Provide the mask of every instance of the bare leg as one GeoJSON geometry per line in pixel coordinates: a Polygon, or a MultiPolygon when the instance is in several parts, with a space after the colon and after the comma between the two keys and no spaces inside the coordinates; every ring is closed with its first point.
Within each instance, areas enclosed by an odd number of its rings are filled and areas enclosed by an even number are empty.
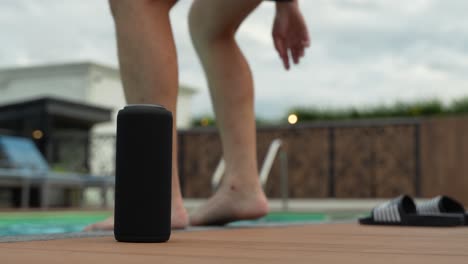
{"type": "MultiPolygon", "coordinates": [[[[136,104],[149,103],[162,105],[172,112],[175,119],[176,113],[176,104],[178,89],[177,58],[169,17],[169,11],[176,1],[172,0],[145,1],[141,0],[111,0],[110,3],[116,26],[120,68],[127,103],[136,104]]],[[[172,168],[172,228],[184,228],[188,223],[188,216],[184,207],[179,185],[177,158],[177,151],[173,151],[172,168]]],[[[85,230],[104,229],[113,229],[113,219],[111,218],[88,227],[85,230]]],[[[174,119],[173,138],[173,150],[177,149],[177,139],[175,126],[176,122],[174,119]]]]}
{"type": "Polygon", "coordinates": [[[242,22],[261,2],[260,0],[226,1],[212,0],[199,0],[194,2],[190,14],[190,28],[192,39],[207,76],[221,137],[226,167],[225,176],[220,187],[215,195],[192,215],[190,221],[192,225],[224,224],[231,221],[243,219],[253,219],[265,215],[268,211],[267,201],[259,182],[256,155],[255,121],[253,103],[253,82],[251,73],[248,65],[234,38],[235,33],[242,22]]]}

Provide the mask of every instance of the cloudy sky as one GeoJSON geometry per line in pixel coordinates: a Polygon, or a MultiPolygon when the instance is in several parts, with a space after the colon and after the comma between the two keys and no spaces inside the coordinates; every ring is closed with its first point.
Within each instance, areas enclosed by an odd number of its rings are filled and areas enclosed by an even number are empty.
{"type": "MultiPolygon", "coordinates": [[[[265,3],[248,18],[238,35],[238,40],[253,68],[256,85],[256,107],[258,115],[268,118],[279,118],[292,106],[346,107],[351,106],[366,106],[397,101],[439,98],[446,102],[464,96],[468,96],[468,20],[467,16],[468,0],[302,0],[301,5],[309,26],[312,39],[312,45],[301,65],[288,72],[284,71],[273,47],[270,34],[274,11],[273,3],[265,3]]],[[[102,0],[1,0],[0,5],[0,68],[55,63],[93,61],[117,67],[113,25],[106,1],[102,0]]],[[[175,7],[171,15],[178,46],[181,82],[196,87],[199,91],[193,102],[194,112],[200,115],[211,112],[205,79],[189,39],[186,18],[191,0],[183,0],[175,7]]]]}

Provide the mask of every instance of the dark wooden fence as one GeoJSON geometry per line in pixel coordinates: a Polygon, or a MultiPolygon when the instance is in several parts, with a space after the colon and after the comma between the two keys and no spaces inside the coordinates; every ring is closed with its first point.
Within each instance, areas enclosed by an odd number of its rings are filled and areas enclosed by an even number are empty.
{"type": "MultiPolygon", "coordinates": [[[[405,193],[419,197],[430,197],[441,194],[448,194],[468,204],[468,116],[438,118],[353,121],[314,123],[289,126],[259,128],[257,134],[259,168],[263,161],[271,141],[277,138],[282,139],[288,158],[289,194],[290,198],[386,198],[405,193]]],[[[179,132],[179,161],[182,190],[185,197],[194,198],[208,197],[212,193],[211,178],[222,154],[220,141],[216,129],[196,129],[179,132]]],[[[115,135],[93,137],[89,146],[91,162],[86,163],[85,155],[76,155],[77,148],[68,147],[79,144],[71,140],[61,148],[53,148],[59,165],[74,171],[88,168],[82,164],[91,164],[94,173],[101,175],[114,175],[114,165],[115,135]],[[63,151],[68,149],[72,152],[63,151]]],[[[280,163],[278,158],[272,168],[266,187],[267,195],[272,198],[280,197],[280,163]]],[[[81,143],[87,145],[88,140],[81,143]]],[[[55,140],[57,144],[63,141],[55,140]]],[[[76,141],[81,138],[73,137],[76,141]]],[[[54,167],[54,160],[50,160],[54,167]]]]}
{"type": "MultiPolygon", "coordinates": [[[[259,168],[263,161],[271,141],[277,138],[282,139],[288,156],[289,193],[291,198],[384,198],[391,197],[404,193],[420,197],[429,197],[440,194],[448,194],[468,204],[468,116],[443,118],[353,121],[316,123],[292,126],[259,128],[257,135],[259,168]]],[[[211,193],[211,178],[222,154],[219,137],[215,129],[196,129],[179,132],[179,157],[182,191],[186,197],[195,198],[208,197],[211,193]]],[[[267,194],[271,198],[280,196],[280,167],[277,159],[272,168],[266,188],[267,194]]]]}
{"type": "Polygon", "coordinates": [[[466,205],[468,205],[468,117],[453,117],[451,118],[429,119],[424,121],[421,126],[421,192],[425,197],[429,197],[443,193],[448,194],[461,200],[466,205]]]}

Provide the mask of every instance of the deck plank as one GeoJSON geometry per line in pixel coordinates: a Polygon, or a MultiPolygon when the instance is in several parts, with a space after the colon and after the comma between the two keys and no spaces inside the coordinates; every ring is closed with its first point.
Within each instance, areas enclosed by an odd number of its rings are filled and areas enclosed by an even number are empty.
{"type": "Polygon", "coordinates": [[[321,224],[313,225],[281,227],[233,229],[187,232],[174,232],[169,243],[151,244],[117,243],[112,237],[105,237],[7,243],[0,243],[0,255],[3,263],[33,263],[37,264],[70,263],[132,263],[221,263],[286,263],[336,263],[340,262],[348,264],[359,263],[419,263],[468,263],[468,228],[419,228],[397,227],[370,227],[353,224],[321,224]]]}

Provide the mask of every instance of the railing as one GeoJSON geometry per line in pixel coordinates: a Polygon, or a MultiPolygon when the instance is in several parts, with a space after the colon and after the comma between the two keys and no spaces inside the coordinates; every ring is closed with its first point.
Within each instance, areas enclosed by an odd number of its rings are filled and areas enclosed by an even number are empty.
{"type": "Polygon", "coordinates": [[[211,183],[212,189],[215,190],[218,186],[224,174],[225,170],[225,163],[223,158],[221,158],[214,172],[211,183]]]}
{"type": "MultiPolygon", "coordinates": [[[[268,150],[262,165],[259,175],[259,179],[261,184],[263,188],[266,186],[270,172],[275,160],[279,152],[280,166],[280,172],[281,190],[282,204],[283,210],[288,210],[288,192],[289,188],[288,177],[288,171],[287,154],[281,147],[283,142],[279,139],[276,139],[271,142],[268,150]]],[[[214,172],[211,183],[212,189],[215,190],[219,185],[221,181],[225,171],[225,162],[223,158],[221,158],[214,172]]]]}
{"type": "MultiPolygon", "coordinates": [[[[266,156],[259,174],[260,176],[260,182],[263,188],[268,180],[268,176],[270,172],[275,159],[280,148],[282,143],[280,139],[274,139],[270,145],[266,156]]],[[[225,162],[222,157],[215,170],[211,181],[212,189],[216,189],[221,181],[225,171],[225,162]]]]}
{"type": "Polygon", "coordinates": [[[48,147],[48,161],[51,165],[52,169],[56,171],[70,171],[86,173],[90,173],[95,175],[108,176],[113,176],[115,173],[115,135],[111,134],[92,134],[92,135],[76,133],[55,135],[50,141],[50,145],[48,147]]]}
{"type": "Polygon", "coordinates": [[[273,140],[269,147],[268,151],[264,160],[260,173],[260,181],[263,187],[264,186],[265,186],[268,179],[268,177],[275,159],[282,144],[282,142],[280,139],[277,139],[273,140]]]}

